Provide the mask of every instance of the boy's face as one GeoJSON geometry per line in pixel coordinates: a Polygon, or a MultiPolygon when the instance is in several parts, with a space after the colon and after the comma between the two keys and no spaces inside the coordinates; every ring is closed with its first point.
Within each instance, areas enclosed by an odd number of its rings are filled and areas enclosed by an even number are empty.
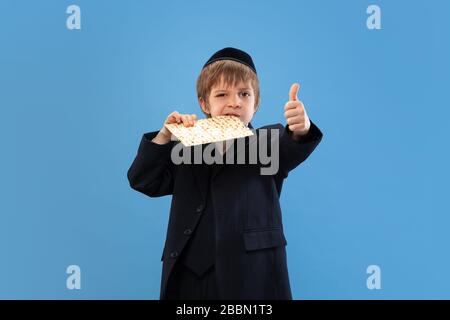
{"type": "Polygon", "coordinates": [[[242,122],[246,125],[250,122],[255,112],[255,98],[254,91],[250,82],[246,83],[242,82],[235,86],[224,83],[222,78],[219,84],[212,87],[207,101],[205,102],[200,96],[199,101],[202,108],[205,113],[209,114],[213,117],[224,115],[233,115],[239,117],[242,122]]]}

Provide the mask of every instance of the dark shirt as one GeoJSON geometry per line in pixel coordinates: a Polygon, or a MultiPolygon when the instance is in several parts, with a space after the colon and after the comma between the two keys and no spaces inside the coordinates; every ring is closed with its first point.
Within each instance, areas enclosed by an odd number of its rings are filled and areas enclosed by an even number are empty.
{"type": "Polygon", "coordinates": [[[215,262],[215,227],[214,210],[211,192],[211,181],[214,173],[222,164],[214,164],[208,165],[209,169],[209,185],[207,193],[207,199],[205,208],[196,229],[192,235],[183,252],[181,260],[183,264],[195,272],[198,276],[202,276],[215,262]]]}

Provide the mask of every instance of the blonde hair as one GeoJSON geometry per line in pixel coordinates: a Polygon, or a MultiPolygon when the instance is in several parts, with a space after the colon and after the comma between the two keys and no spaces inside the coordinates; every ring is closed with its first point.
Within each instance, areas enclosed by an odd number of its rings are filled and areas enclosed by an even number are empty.
{"type": "MultiPolygon", "coordinates": [[[[197,92],[198,98],[202,98],[208,106],[209,102],[208,100],[212,87],[218,84],[222,79],[226,84],[236,86],[241,82],[246,83],[250,82],[255,94],[255,113],[258,108],[260,101],[260,91],[258,78],[255,72],[247,66],[241,63],[231,60],[220,60],[206,66],[201,72],[197,80],[197,92]]],[[[211,116],[202,110],[208,118],[211,116]]]]}

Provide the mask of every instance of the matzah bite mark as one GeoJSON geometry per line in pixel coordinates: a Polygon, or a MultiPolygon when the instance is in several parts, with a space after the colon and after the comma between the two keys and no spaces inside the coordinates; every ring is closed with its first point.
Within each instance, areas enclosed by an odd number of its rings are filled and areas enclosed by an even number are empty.
{"type": "Polygon", "coordinates": [[[253,132],[240,121],[240,119],[234,116],[219,116],[211,118],[202,119],[195,122],[194,126],[190,127],[186,127],[182,124],[165,124],[165,127],[176,137],[180,140],[182,144],[186,147],[232,139],[240,138],[253,135],[253,132]]]}

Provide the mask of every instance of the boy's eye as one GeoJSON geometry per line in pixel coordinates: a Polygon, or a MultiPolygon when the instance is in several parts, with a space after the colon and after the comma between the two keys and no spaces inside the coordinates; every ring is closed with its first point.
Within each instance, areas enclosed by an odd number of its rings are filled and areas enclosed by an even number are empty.
{"type": "MultiPolygon", "coordinates": [[[[250,93],[248,92],[240,92],[239,94],[245,97],[249,97],[250,95],[250,93]]],[[[222,97],[227,95],[224,93],[220,93],[222,94],[217,94],[216,97],[222,97]]]]}

